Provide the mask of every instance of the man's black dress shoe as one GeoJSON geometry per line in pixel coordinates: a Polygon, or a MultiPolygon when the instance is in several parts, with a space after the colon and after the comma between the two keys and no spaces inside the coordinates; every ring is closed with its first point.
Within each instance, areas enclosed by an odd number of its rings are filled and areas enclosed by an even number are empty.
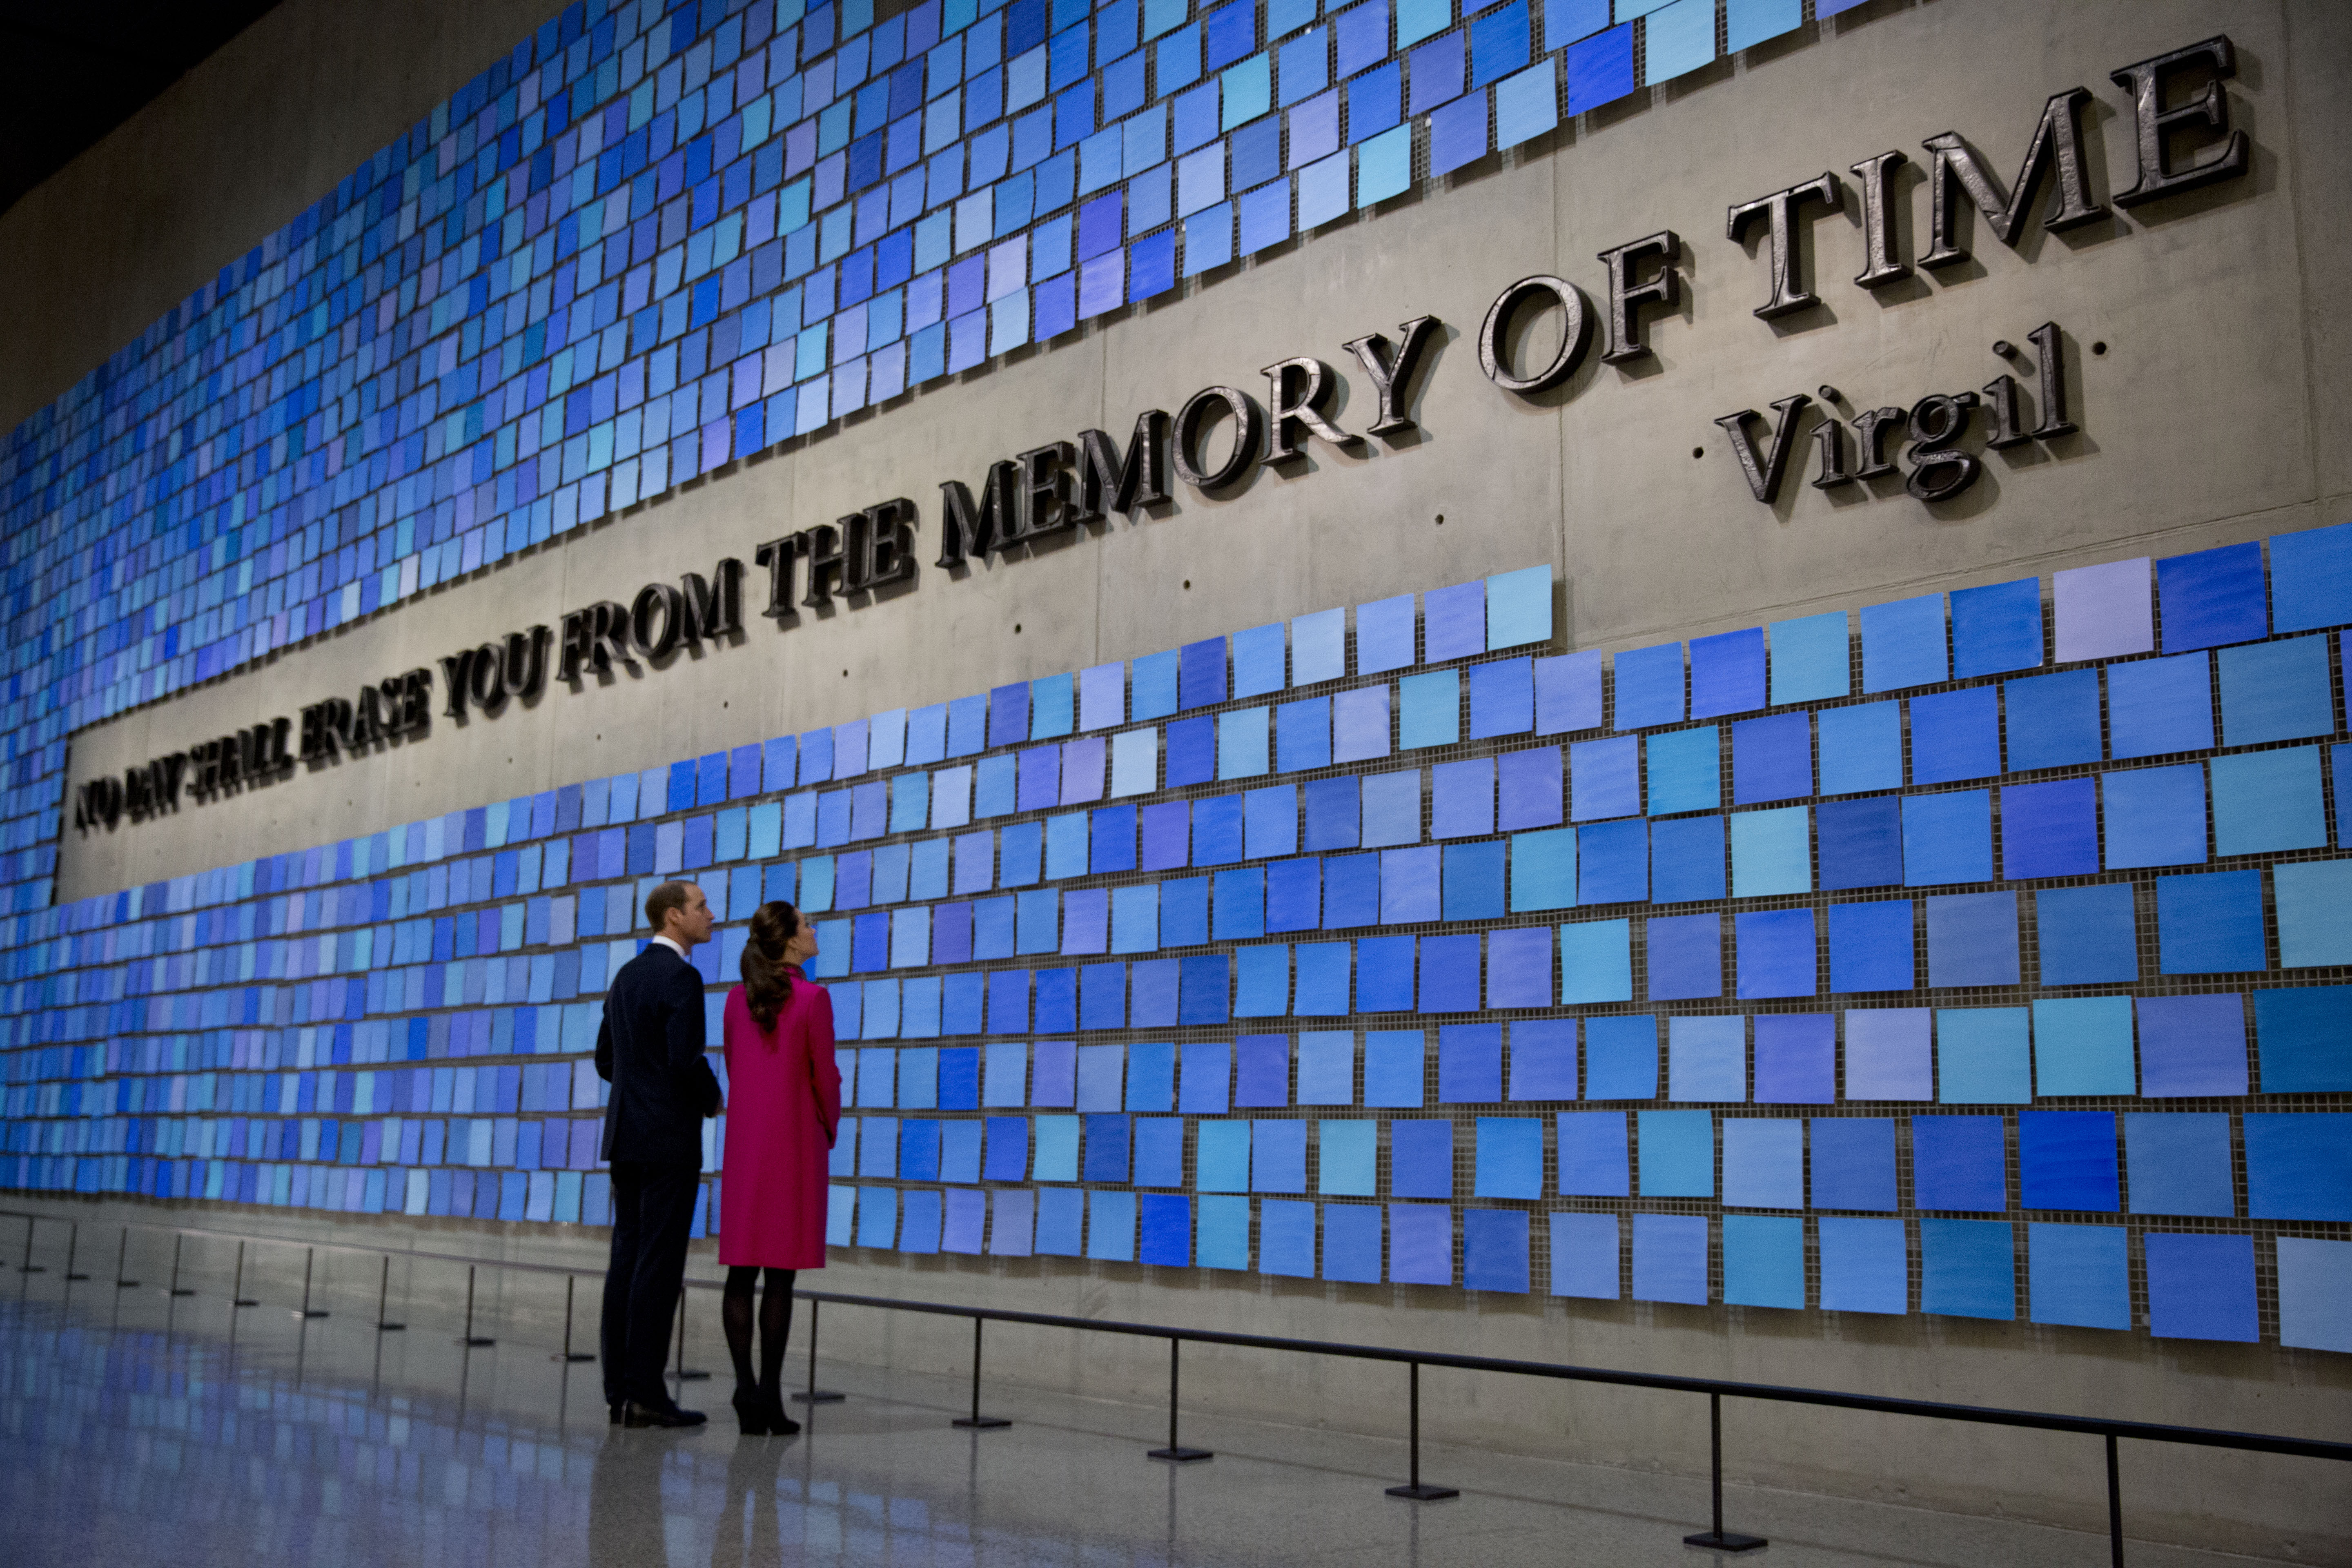
{"type": "Polygon", "coordinates": [[[680,1408],[673,1403],[661,1406],[653,1406],[633,1400],[626,1405],[624,1426],[630,1428],[676,1428],[698,1426],[704,1424],[707,1418],[703,1413],[680,1408]]]}

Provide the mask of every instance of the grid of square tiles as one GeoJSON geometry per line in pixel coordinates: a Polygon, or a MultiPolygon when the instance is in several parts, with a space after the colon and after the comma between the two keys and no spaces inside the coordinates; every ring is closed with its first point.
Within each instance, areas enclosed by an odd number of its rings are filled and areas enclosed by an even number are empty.
{"type": "Polygon", "coordinates": [[[1652,82],[1802,24],[1801,1],[1719,0],[1364,0],[1324,16],[1320,1],[929,0],[876,22],[872,0],[595,4],[573,5],[13,434],[0,456],[11,635],[0,711],[0,908],[22,911],[48,902],[70,732],[467,573],[751,452],[1175,287],[1175,280],[1260,251],[1581,112],[1652,82]]]}
{"type": "Polygon", "coordinates": [[[846,1077],[832,1239],[910,1252],[1031,1253],[1584,1296],[1973,1315],[2347,1349],[2340,1305],[2352,1258],[2352,867],[2337,631],[2352,616],[2352,524],[2162,561],[2128,561],[1616,655],[1514,653],[1551,642],[1549,570],[1538,567],[749,746],[72,906],[48,931],[20,916],[0,969],[14,1022],[0,1184],[516,1219],[600,1219],[591,1045],[605,974],[640,949],[636,910],[654,879],[695,876],[727,924],[696,959],[714,985],[733,972],[754,904],[788,897],[817,920],[846,1077]]]}

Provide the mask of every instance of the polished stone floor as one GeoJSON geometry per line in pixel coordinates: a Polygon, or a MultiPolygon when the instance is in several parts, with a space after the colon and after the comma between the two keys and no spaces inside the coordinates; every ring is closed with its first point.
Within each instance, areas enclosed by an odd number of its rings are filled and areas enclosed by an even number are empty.
{"type": "MultiPolygon", "coordinates": [[[[818,1409],[797,1438],[740,1438],[726,1418],[726,1380],[689,1385],[688,1399],[720,1418],[694,1435],[608,1428],[594,1367],[552,1362],[543,1329],[478,1324],[495,1347],[461,1349],[452,1322],[413,1321],[405,1333],[376,1334],[371,1311],[339,1298],[334,1317],[299,1321],[281,1304],[236,1311],[217,1282],[184,1300],[147,1286],[118,1289],[104,1259],[93,1282],[68,1283],[61,1268],[0,1276],[0,1562],[15,1568],[127,1563],[196,1568],[271,1563],[482,1568],[802,1563],[1171,1565],[1347,1563],[1622,1565],[1700,1562],[1680,1539],[1706,1520],[1704,1486],[1682,1479],[1436,1447],[1424,1452],[1425,1473],[1464,1489],[1458,1500],[1418,1504],[1382,1495],[1402,1468],[1402,1444],[1244,1421],[1187,1419],[1183,1440],[1215,1449],[1214,1462],[1178,1468],[1147,1461],[1142,1450],[1164,1439],[1163,1411],[998,1389],[987,1403],[1012,1428],[974,1434],[947,1425],[967,1391],[959,1382],[821,1363],[822,1379],[851,1398],[818,1409]]],[[[1729,1493],[1729,1526],[1770,1536],[1770,1561],[1808,1564],[2104,1564],[2105,1539],[2029,1525],[1741,1488],[1729,1493]]],[[[2135,1568],[2242,1561],[2132,1543],[2135,1568]]]]}

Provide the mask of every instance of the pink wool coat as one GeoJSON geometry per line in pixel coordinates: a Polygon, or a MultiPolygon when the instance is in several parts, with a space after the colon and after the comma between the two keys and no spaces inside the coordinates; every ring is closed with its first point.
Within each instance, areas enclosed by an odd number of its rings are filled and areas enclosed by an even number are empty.
{"type": "Polygon", "coordinates": [[[798,1269],[824,1267],[828,1160],[840,1116],[840,1074],[836,1064],[831,1000],[824,986],[805,980],[795,969],[792,993],[772,1032],[761,1032],[751,1016],[743,986],[730,989],[723,1008],[723,1033],[729,1083],[720,1208],[719,1261],[723,1265],[798,1269]]]}

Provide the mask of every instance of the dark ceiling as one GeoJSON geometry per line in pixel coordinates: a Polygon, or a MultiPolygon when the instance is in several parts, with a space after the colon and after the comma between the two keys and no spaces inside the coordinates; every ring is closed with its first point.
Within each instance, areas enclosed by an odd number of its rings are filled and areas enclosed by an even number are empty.
{"type": "Polygon", "coordinates": [[[0,210],[5,210],[276,5],[276,0],[74,0],[73,4],[32,5],[19,0],[0,0],[0,210]]]}

